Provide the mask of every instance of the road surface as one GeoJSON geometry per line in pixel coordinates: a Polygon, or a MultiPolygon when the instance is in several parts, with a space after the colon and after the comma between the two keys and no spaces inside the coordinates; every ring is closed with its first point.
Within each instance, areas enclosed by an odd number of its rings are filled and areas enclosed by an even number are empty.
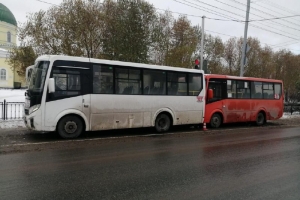
{"type": "Polygon", "coordinates": [[[207,132],[197,131],[181,132],[165,135],[147,134],[140,136],[133,134],[112,138],[107,136],[103,137],[84,137],[77,140],[66,141],[52,135],[36,135],[16,136],[15,143],[10,142],[6,144],[1,143],[0,166],[0,199],[141,199],[265,199],[300,199],[300,127],[264,127],[262,128],[241,128],[207,132]],[[25,141],[21,141],[22,136],[25,141]]]}

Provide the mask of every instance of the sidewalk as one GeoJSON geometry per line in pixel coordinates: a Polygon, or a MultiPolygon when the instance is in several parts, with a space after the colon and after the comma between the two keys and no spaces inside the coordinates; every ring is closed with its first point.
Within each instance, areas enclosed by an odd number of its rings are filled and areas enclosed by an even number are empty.
{"type": "Polygon", "coordinates": [[[25,128],[25,125],[23,120],[21,119],[19,120],[0,120],[0,132],[1,134],[1,129],[12,129],[25,128]]]}

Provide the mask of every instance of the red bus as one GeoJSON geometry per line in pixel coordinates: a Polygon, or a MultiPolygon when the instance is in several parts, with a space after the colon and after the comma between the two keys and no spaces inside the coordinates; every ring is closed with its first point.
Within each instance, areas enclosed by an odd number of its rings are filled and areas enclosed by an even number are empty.
{"type": "Polygon", "coordinates": [[[205,117],[204,122],[211,126],[212,128],[216,128],[226,123],[245,122],[256,122],[257,125],[261,125],[265,124],[267,120],[273,120],[281,118],[283,114],[284,103],[283,86],[283,82],[280,80],[256,78],[231,76],[223,75],[207,74],[205,76],[207,92],[206,98],[205,117]]]}

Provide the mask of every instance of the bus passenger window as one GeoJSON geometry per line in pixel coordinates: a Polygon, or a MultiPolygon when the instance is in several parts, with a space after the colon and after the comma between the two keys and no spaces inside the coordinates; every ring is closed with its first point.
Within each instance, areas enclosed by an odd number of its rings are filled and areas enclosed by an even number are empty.
{"type": "Polygon", "coordinates": [[[80,73],[78,70],[70,69],[62,69],[54,68],[53,73],[53,77],[55,81],[55,93],[52,95],[56,98],[61,98],[65,96],[73,96],[80,95],[81,93],[81,88],[80,73]]]}
{"type": "Polygon", "coordinates": [[[93,93],[100,94],[113,94],[113,68],[112,66],[104,65],[93,65],[93,93]]]}
{"type": "Polygon", "coordinates": [[[250,98],[250,85],[248,81],[237,81],[237,98],[242,99],[246,99],[250,98]]]}
{"type": "Polygon", "coordinates": [[[263,92],[262,91],[262,82],[251,82],[251,98],[257,99],[261,99],[262,97],[263,92]]]}
{"type": "Polygon", "coordinates": [[[143,87],[144,94],[155,95],[165,95],[166,93],[166,72],[161,70],[157,71],[151,70],[144,70],[143,73],[143,81],[144,89],[143,87]]]}
{"type": "Polygon", "coordinates": [[[227,98],[236,98],[236,81],[234,80],[227,80],[227,98]]]}
{"type": "Polygon", "coordinates": [[[282,87],[280,83],[275,83],[274,86],[275,93],[274,97],[277,97],[277,99],[280,99],[282,94],[282,87]]]}
{"type": "Polygon", "coordinates": [[[189,86],[189,90],[188,95],[191,96],[198,96],[200,92],[202,89],[202,76],[199,74],[190,74],[189,72],[188,76],[189,86]]]}
{"type": "Polygon", "coordinates": [[[167,83],[168,91],[168,95],[172,95],[185,96],[187,95],[187,78],[185,73],[175,72],[169,72],[167,73],[168,79],[168,85],[167,83]]]}
{"type": "Polygon", "coordinates": [[[130,95],[137,94],[141,94],[141,70],[137,69],[120,68],[116,68],[115,78],[116,90],[116,94],[123,94],[130,95]]]}
{"type": "Polygon", "coordinates": [[[222,79],[210,79],[208,89],[212,89],[213,91],[213,99],[208,100],[208,102],[212,102],[224,99],[227,97],[226,84],[226,80],[222,79]]]}
{"type": "Polygon", "coordinates": [[[266,99],[274,99],[274,84],[272,83],[268,83],[264,82],[263,85],[263,98],[266,99]]]}

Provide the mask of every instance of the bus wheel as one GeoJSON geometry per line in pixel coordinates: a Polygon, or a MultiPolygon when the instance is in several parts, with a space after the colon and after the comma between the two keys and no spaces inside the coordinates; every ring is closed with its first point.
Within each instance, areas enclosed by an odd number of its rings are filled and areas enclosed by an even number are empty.
{"type": "Polygon", "coordinates": [[[215,113],[211,118],[210,122],[210,126],[213,128],[217,128],[221,126],[222,122],[222,120],[220,114],[215,113]]]}
{"type": "Polygon", "coordinates": [[[169,116],[166,114],[162,114],[164,113],[160,114],[159,114],[156,119],[155,123],[155,127],[157,132],[167,132],[170,128],[171,124],[171,120],[169,116]]]}
{"type": "Polygon", "coordinates": [[[265,117],[263,113],[261,112],[259,112],[256,119],[256,124],[259,126],[263,125],[265,122],[265,117]]]}
{"type": "Polygon", "coordinates": [[[58,124],[57,129],[58,132],[61,137],[67,139],[77,138],[82,132],[83,130],[83,124],[82,120],[79,117],[72,115],[68,116],[66,116],[61,119],[58,124]]]}

